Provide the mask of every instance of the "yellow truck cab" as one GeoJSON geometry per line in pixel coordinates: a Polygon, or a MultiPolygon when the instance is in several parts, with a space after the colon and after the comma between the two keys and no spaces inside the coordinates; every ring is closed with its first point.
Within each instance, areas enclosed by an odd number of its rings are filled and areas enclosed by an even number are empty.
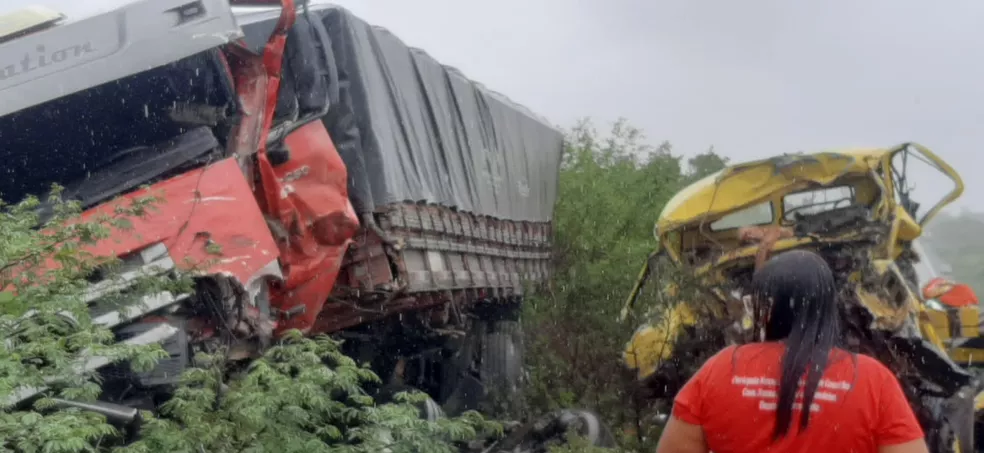
{"type": "Polygon", "coordinates": [[[784,155],[731,166],[685,187],[666,204],[653,229],[658,245],[643,267],[622,312],[623,319],[633,316],[637,300],[648,302],[645,318],[623,350],[623,361],[651,397],[668,401],[708,355],[729,344],[751,341],[758,336],[752,321],[748,288],[760,250],[758,239],[768,229],[780,234],[769,253],[795,249],[809,249],[826,258],[842,290],[840,311],[846,328],[845,347],[877,357],[898,372],[934,446],[932,451],[967,451],[973,443],[973,417],[953,415],[968,412],[979,384],[973,375],[947,355],[949,330],[921,297],[916,269],[920,258],[915,245],[928,221],[963,193],[963,183],[956,171],[930,150],[913,142],[889,148],[873,148],[784,155]],[[928,185],[921,180],[928,174],[946,182],[928,185]],[[643,291],[647,281],[653,281],[652,291],[643,291]],[[916,170],[918,163],[930,170],[916,170]]]}

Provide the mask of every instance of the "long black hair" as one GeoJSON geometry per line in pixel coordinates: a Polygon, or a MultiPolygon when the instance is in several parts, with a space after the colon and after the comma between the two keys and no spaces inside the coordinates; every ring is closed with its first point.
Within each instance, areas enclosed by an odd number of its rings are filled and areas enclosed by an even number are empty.
{"type": "Polygon", "coordinates": [[[827,366],[830,353],[838,342],[839,328],[836,287],[833,273],[823,258],[809,251],[795,250],[779,254],[771,259],[755,273],[752,283],[753,294],[757,305],[768,304],[768,316],[765,326],[765,341],[783,341],[785,349],[781,363],[781,374],[773,439],[779,439],[789,432],[796,395],[801,377],[805,379],[800,425],[801,431],[807,427],[816,389],[827,366]]]}

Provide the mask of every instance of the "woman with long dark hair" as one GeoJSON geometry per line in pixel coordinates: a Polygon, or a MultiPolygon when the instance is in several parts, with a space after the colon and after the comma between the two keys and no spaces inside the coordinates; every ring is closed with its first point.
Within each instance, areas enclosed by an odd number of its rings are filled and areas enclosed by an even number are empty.
{"type": "Polygon", "coordinates": [[[728,347],[711,357],[680,391],[675,400],[672,415],[662,434],[656,453],[832,452],[881,453],[929,453],[923,433],[895,377],[889,369],[873,358],[860,354],[853,354],[837,347],[840,338],[835,282],[831,269],[819,255],[805,251],[789,251],[773,257],[756,272],[752,283],[754,299],[764,318],[765,342],[728,347]]]}

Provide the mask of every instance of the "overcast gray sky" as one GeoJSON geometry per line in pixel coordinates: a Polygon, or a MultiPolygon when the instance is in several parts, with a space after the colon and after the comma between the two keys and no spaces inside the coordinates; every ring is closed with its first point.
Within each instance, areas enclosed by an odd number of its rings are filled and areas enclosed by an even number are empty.
{"type": "Polygon", "coordinates": [[[656,142],[668,139],[682,153],[699,152],[710,146],[738,161],[786,152],[844,146],[886,146],[907,140],[924,143],[961,170],[967,186],[963,202],[984,211],[984,181],[968,170],[984,166],[984,51],[984,2],[969,0],[930,2],[922,0],[830,0],[822,2],[706,0],[702,1],[632,0],[582,1],[574,0],[337,0],[367,21],[390,28],[410,45],[423,48],[443,62],[522,103],[560,125],[569,126],[579,117],[590,116],[603,123],[624,116],[656,142]]]}
{"type": "MultiPolygon", "coordinates": [[[[967,188],[961,203],[984,211],[984,181],[969,170],[984,167],[984,65],[981,49],[984,37],[984,3],[979,0],[861,0],[794,1],[786,0],[494,0],[336,0],[366,20],[389,28],[401,38],[565,127],[588,115],[601,124],[623,116],[645,131],[654,143],[668,139],[680,153],[701,152],[710,146],[737,161],[781,153],[845,146],[887,146],[905,141],[917,141],[927,145],[962,171],[967,188]]],[[[101,4],[121,0],[90,0],[101,4]]]]}

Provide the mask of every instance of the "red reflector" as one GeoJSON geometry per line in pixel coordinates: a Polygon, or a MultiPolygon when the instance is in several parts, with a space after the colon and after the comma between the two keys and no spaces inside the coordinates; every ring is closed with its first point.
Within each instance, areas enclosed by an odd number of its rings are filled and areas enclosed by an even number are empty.
{"type": "Polygon", "coordinates": [[[282,4],[281,0],[230,0],[230,4],[234,5],[255,6],[281,6],[282,4]]]}

